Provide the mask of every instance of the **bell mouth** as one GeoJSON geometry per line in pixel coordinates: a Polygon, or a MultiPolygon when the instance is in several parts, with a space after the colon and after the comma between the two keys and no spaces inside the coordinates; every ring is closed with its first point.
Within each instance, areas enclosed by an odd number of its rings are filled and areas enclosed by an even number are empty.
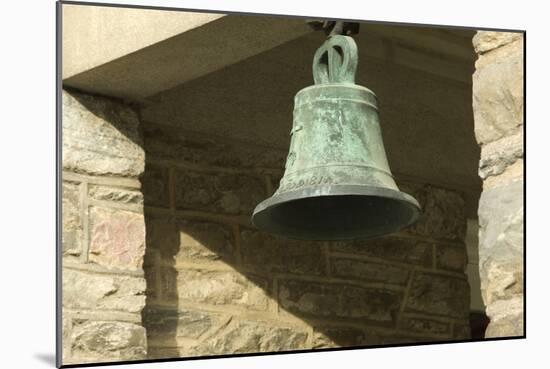
{"type": "Polygon", "coordinates": [[[355,185],[326,185],[305,188],[274,195],[260,203],[255,209],[252,218],[252,223],[259,229],[275,235],[293,239],[310,240],[346,240],[375,237],[395,232],[415,222],[420,214],[420,207],[418,203],[412,196],[399,191],[386,188],[355,185]]]}

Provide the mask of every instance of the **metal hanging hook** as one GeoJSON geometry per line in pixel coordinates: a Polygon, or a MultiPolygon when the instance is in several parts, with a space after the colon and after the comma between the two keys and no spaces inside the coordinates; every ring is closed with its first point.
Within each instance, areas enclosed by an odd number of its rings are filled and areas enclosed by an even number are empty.
{"type": "Polygon", "coordinates": [[[305,21],[309,26],[315,30],[323,30],[327,36],[327,37],[331,37],[335,35],[341,35],[350,36],[358,33],[360,24],[356,22],[339,21],[329,20],[325,20],[312,19],[305,21]]]}
{"type": "Polygon", "coordinates": [[[349,83],[353,84],[355,81],[355,76],[358,60],[357,45],[350,35],[357,34],[359,30],[359,23],[351,22],[328,20],[306,20],[307,24],[315,30],[323,30],[327,37],[326,41],[320,47],[315,54],[313,61],[313,75],[315,84],[338,83],[349,83]]]}

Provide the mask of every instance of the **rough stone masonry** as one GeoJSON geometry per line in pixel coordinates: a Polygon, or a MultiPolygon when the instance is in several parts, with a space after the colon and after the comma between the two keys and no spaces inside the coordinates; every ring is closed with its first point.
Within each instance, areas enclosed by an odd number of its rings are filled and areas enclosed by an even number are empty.
{"type": "Polygon", "coordinates": [[[63,91],[62,100],[62,228],[62,272],[63,364],[143,359],[147,356],[146,332],[142,324],[141,313],[145,305],[146,282],[142,267],[145,250],[145,223],[143,213],[143,199],[138,178],[144,171],[144,152],[138,116],[134,110],[114,100],[82,94],[63,91]]]}
{"type": "Polygon", "coordinates": [[[487,310],[487,314],[491,321],[486,332],[486,337],[519,336],[524,335],[523,305],[524,301],[523,280],[524,273],[523,266],[523,218],[523,152],[524,118],[523,63],[524,39],[522,33],[489,32],[483,31],[474,35],[473,44],[478,55],[473,81],[473,106],[476,138],[481,147],[481,156],[478,173],[484,182],[478,211],[480,228],[479,260],[482,294],[487,310]]]}
{"type": "Polygon", "coordinates": [[[147,233],[147,246],[144,265],[147,283],[147,303],[143,314],[148,344],[148,358],[158,358],[288,350],[449,340],[469,338],[469,287],[464,271],[467,261],[464,242],[465,228],[464,200],[456,191],[420,183],[400,183],[401,189],[414,195],[424,208],[424,215],[416,225],[400,233],[367,241],[345,242],[304,242],[272,237],[253,228],[249,218],[255,205],[273,193],[282,175],[286,152],[180,130],[144,121],[146,164],[142,179],[147,233]]]}
{"type": "Polygon", "coordinates": [[[63,364],[77,363],[333,347],[463,339],[469,337],[469,287],[464,271],[466,263],[464,201],[458,192],[424,183],[400,183],[401,189],[414,195],[425,209],[422,219],[413,227],[392,236],[357,242],[299,242],[271,237],[254,229],[249,222],[253,207],[277,188],[286,152],[184,132],[140,121],[136,110],[114,99],[63,91],[63,242],[63,364]]]}

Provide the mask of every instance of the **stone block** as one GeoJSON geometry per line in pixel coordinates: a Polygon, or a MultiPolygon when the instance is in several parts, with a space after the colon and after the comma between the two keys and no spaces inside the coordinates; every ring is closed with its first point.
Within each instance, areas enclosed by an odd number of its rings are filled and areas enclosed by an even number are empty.
{"type": "Polygon", "coordinates": [[[358,260],[348,259],[333,259],[331,261],[331,272],[334,277],[355,279],[368,282],[380,282],[399,285],[406,285],[409,273],[408,269],[385,264],[381,264],[358,260]]]}
{"type": "Polygon", "coordinates": [[[491,322],[488,326],[485,333],[485,338],[506,337],[520,337],[524,335],[524,318],[523,313],[516,313],[507,315],[497,320],[491,320],[491,322]]]}
{"type": "Polygon", "coordinates": [[[169,168],[153,164],[147,162],[145,168],[144,174],[141,178],[143,197],[144,195],[144,204],[147,206],[153,206],[166,208],[170,208],[169,181],[169,168]]]}
{"type": "Polygon", "coordinates": [[[307,349],[307,334],[304,329],[274,325],[269,323],[253,321],[233,321],[231,324],[211,338],[199,344],[192,349],[190,353],[194,356],[199,355],[211,355],[285,351],[301,349],[307,349]]]}
{"type": "Polygon", "coordinates": [[[179,270],[177,278],[177,288],[179,301],[183,302],[202,303],[212,305],[233,305],[247,307],[254,310],[267,310],[268,298],[266,291],[268,291],[269,285],[268,281],[257,276],[253,275],[245,275],[231,271],[182,270],[179,270]]]}
{"type": "Polygon", "coordinates": [[[513,181],[508,183],[503,183],[499,186],[484,190],[480,196],[478,213],[479,217],[480,232],[479,243],[479,260],[481,266],[490,257],[497,257],[501,260],[514,260],[523,264],[523,192],[524,188],[523,181],[513,181]]]}
{"type": "Polygon", "coordinates": [[[196,172],[188,170],[177,170],[175,176],[176,208],[184,210],[200,210],[235,215],[251,215],[256,205],[266,197],[265,184],[263,178],[249,175],[231,174],[220,174],[196,172]]]}
{"type": "Polygon", "coordinates": [[[111,201],[123,204],[130,204],[143,205],[143,196],[141,192],[137,190],[132,190],[121,188],[107,186],[93,185],[89,185],[88,195],[91,199],[103,201],[111,201]]]}
{"type": "Polygon", "coordinates": [[[450,323],[442,322],[430,319],[407,317],[403,317],[399,323],[399,328],[404,331],[420,333],[428,335],[433,335],[437,336],[446,335],[450,334],[450,323]]]}
{"type": "MultiPolygon", "coordinates": [[[[496,187],[485,189],[480,197],[479,214],[480,233],[479,252],[480,277],[482,294],[485,305],[489,306],[495,302],[509,299],[515,296],[523,294],[523,245],[524,241],[523,214],[523,181],[513,181],[496,187]]],[[[488,314],[489,318],[495,318],[488,314]]]]}
{"type": "Polygon", "coordinates": [[[517,260],[513,260],[505,261],[500,259],[498,255],[486,260],[480,268],[483,301],[487,306],[499,300],[506,300],[518,295],[522,296],[524,279],[523,261],[519,254],[517,260]]]}
{"type": "Polygon", "coordinates": [[[415,273],[412,282],[409,293],[405,311],[417,312],[457,318],[468,319],[469,309],[469,297],[470,295],[468,282],[466,278],[462,279],[440,275],[424,273],[415,273]]]}
{"type": "Polygon", "coordinates": [[[280,306],[289,312],[299,317],[330,318],[336,319],[357,320],[363,322],[373,322],[377,324],[388,325],[393,324],[398,310],[401,297],[399,293],[378,289],[358,287],[340,284],[316,283],[292,280],[279,281],[279,290],[278,294],[280,306]]]}
{"type": "Polygon", "coordinates": [[[393,326],[397,318],[403,296],[401,292],[389,291],[382,288],[377,289],[371,288],[366,288],[351,286],[344,286],[342,293],[342,310],[341,317],[356,319],[373,324],[388,326],[393,326]]]}
{"type": "Polygon", "coordinates": [[[323,243],[319,242],[298,241],[280,238],[256,231],[247,229],[243,229],[240,233],[241,239],[241,243],[240,247],[244,264],[253,268],[264,271],[286,273],[318,275],[324,274],[326,262],[322,249],[323,243]]]}
{"type": "Polygon", "coordinates": [[[523,158],[518,158],[512,163],[507,165],[503,172],[497,175],[488,175],[483,182],[483,188],[486,190],[493,188],[502,186],[515,181],[519,181],[523,180],[524,174],[524,162],[523,158]]]}
{"type": "Polygon", "coordinates": [[[501,178],[508,176],[502,175],[495,177],[496,182],[490,187],[485,187],[480,197],[479,212],[480,235],[479,250],[479,257],[481,290],[486,309],[490,322],[485,333],[485,337],[523,336],[524,332],[523,311],[523,292],[524,274],[523,265],[524,229],[523,225],[524,217],[523,193],[524,189],[523,180],[516,178],[501,178]]]}
{"type": "Polygon", "coordinates": [[[473,106],[476,140],[482,145],[516,133],[520,130],[523,123],[523,113],[524,109],[523,100],[524,93],[523,88],[523,42],[516,42],[489,54],[480,56],[476,64],[476,70],[473,76],[473,106]]]}
{"type": "Polygon", "coordinates": [[[179,347],[182,341],[191,339],[195,340],[200,338],[213,327],[219,329],[221,324],[227,320],[218,314],[187,309],[178,309],[145,308],[143,315],[144,319],[143,324],[147,331],[148,342],[155,346],[174,346],[176,343],[179,347]]]}
{"type": "Polygon", "coordinates": [[[386,236],[367,240],[363,240],[343,242],[331,242],[330,246],[330,250],[334,252],[345,253],[356,255],[361,255],[385,260],[422,266],[431,267],[433,258],[432,255],[432,244],[422,241],[407,238],[392,236],[386,236]]]}
{"type": "Polygon", "coordinates": [[[118,310],[133,313],[140,313],[145,304],[145,282],[144,278],[118,275],[94,274],[82,271],[64,268],[62,272],[63,307],[71,309],[106,310],[118,310]]]}
{"type": "Polygon", "coordinates": [[[464,240],[466,229],[465,203],[462,196],[458,192],[442,188],[427,185],[425,186],[401,186],[402,190],[414,196],[418,201],[422,209],[421,214],[417,222],[413,225],[404,229],[405,233],[438,239],[459,240],[464,240]]]}
{"type": "Polygon", "coordinates": [[[511,32],[489,31],[477,31],[472,40],[473,45],[475,51],[479,54],[483,54],[499,47],[510,43],[523,37],[523,34],[518,32],[511,32]]]}
{"type": "Polygon", "coordinates": [[[90,238],[89,261],[93,262],[106,267],[112,267],[129,270],[141,270],[145,251],[145,225],[143,215],[129,211],[92,207],[90,210],[90,238]]]}
{"type": "Polygon", "coordinates": [[[468,256],[466,250],[466,246],[458,244],[450,244],[438,243],[436,246],[436,268],[440,269],[453,271],[460,272],[464,272],[468,263],[468,256]]]}
{"type": "Polygon", "coordinates": [[[62,187],[62,250],[63,256],[79,256],[82,251],[82,223],[80,211],[79,190],[78,185],[71,183],[63,182],[62,187]]]}
{"type": "Polygon", "coordinates": [[[342,285],[325,284],[291,280],[281,280],[279,283],[278,296],[280,307],[297,316],[330,317],[337,317],[343,315],[343,311],[341,304],[342,285]]]}
{"type": "Polygon", "coordinates": [[[263,168],[284,169],[287,153],[283,150],[259,147],[255,145],[243,144],[239,142],[229,142],[225,140],[216,139],[204,134],[189,132],[183,132],[179,129],[174,129],[170,127],[147,127],[145,142],[148,154],[157,158],[226,168],[263,168]]]}
{"type": "Polygon", "coordinates": [[[226,262],[234,262],[234,244],[232,231],[230,227],[211,222],[184,220],[180,220],[177,224],[179,232],[179,250],[176,256],[176,261],[187,261],[202,262],[207,261],[222,260],[226,262]]]}
{"type": "Polygon", "coordinates": [[[62,90],[62,99],[62,164],[64,170],[95,175],[106,175],[130,177],[137,177],[144,171],[144,157],[143,144],[139,129],[139,119],[137,113],[126,105],[111,99],[62,90]]]}
{"type": "Polygon", "coordinates": [[[179,169],[175,173],[175,195],[176,207],[179,209],[204,210],[209,210],[216,213],[220,209],[219,202],[222,195],[216,188],[217,174],[209,173],[201,173],[179,169]]]}
{"type": "Polygon", "coordinates": [[[147,347],[145,329],[139,325],[133,323],[109,321],[76,321],[73,323],[72,342],[72,348],[73,360],[79,363],[90,362],[133,360],[145,359],[147,347]]]}
{"type": "Polygon", "coordinates": [[[520,132],[511,136],[507,136],[493,142],[491,142],[482,146],[481,157],[479,164],[479,176],[483,179],[492,176],[497,176],[503,173],[509,167],[519,160],[523,159],[523,154],[524,150],[523,145],[523,132],[520,132]]]}
{"type": "Polygon", "coordinates": [[[488,305],[486,310],[487,316],[491,319],[485,333],[485,337],[500,337],[523,336],[525,332],[523,315],[524,299],[523,295],[517,295],[508,299],[502,299],[494,301],[488,305]]]}

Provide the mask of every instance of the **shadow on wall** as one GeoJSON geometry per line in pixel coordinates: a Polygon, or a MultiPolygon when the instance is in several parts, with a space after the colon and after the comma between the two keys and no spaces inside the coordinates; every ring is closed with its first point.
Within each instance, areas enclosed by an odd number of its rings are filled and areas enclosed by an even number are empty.
{"type": "Polygon", "coordinates": [[[147,331],[149,358],[165,358],[334,347],[364,346],[427,341],[446,341],[469,338],[469,287],[464,271],[467,261],[463,239],[465,231],[464,203],[460,195],[452,191],[425,185],[401,184],[403,190],[412,194],[419,200],[425,212],[418,224],[398,234],[367,241],[343,242],[305,242],[275,238],[253,228],[249,220],[254,206],[275,191],[282,172],[286,153],[205,136],[179,132],[145,123],[146,165],[142,180],[147,240],[144,268],[147,282],[146,307],[141,314],[147,331]]]}

